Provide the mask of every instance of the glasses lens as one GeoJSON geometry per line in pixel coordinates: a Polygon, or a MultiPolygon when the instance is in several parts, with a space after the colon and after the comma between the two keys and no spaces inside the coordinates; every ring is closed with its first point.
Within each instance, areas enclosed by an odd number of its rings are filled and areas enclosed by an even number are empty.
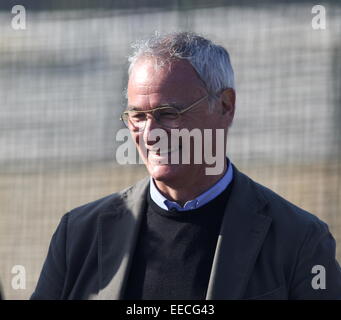
{"type": "MultiPolygon", "coordinates": [[[[177,109],[170,107],[164,107],[166,108],[157,109],[152,113],[155,120],[162,126],[169,128],[177,128],[179,125],[179,114],[177,109]]],[[[144,129],[146,121],[146,113],[143,112],[127,111],[122,114],[121,118],[128,129],[136,131],[137,130],[141,131],[144,129]]]]}
{"type": "Polygon", "coordinates": [[[158,110],[155,110],[154,115],[154,117],[159,124],[165,127],[172,128],[177,128],[179,124],[179,114],[176,108],[168,107],[167,108],[163,108],[158,110]]]}
{"type": "Polygon", "coordinates": [[[125,125],[128,129],[135,130],[143,130],[145,123],[146,117],[144,113],[142,113],[131,111],[127,111],[129,112],[124,112],[121,117],[125,125]]]}

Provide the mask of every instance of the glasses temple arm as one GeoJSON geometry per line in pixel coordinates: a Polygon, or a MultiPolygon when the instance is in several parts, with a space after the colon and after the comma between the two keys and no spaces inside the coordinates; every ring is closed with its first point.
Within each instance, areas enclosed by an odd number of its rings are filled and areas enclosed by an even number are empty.
{"type": "Polygon", "coordinates": [[[188,107],[180,111],[179,110],[179,114],[181,114],[193,108],[203,101],[204,100],[210,96],[208,95],[207,95],[203,97],[188,107]]]}

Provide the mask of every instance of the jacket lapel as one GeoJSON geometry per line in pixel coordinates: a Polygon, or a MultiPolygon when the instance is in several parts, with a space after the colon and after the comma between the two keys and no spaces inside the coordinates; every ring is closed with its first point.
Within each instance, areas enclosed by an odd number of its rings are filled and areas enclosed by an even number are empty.
{"type": "Polygon", "coordinates": [[[212,267],[206,299],[242,299],[256,259],[271,223],[271,218],[263,214],[262,211],[267,202],[257,189],[256,184],[250,179],[239,171],[233,165],[234,173],[234,182],[228,203],[226,207],[221,229],[218,240],[212,267]]]}
{"type": "Polygon", "coordinates": [[[99,277],[99,294],[92,297],[92,299],[111,300],[115,300],[122,299],[135,246],[144,209],[147,189],[148,191],[149,177],[140,181],[131,188],[119,193],[117,199],[113,202],[114,207],[107,211],[102,213],[99,219],[98,226],[98,255],[99,277]]]}

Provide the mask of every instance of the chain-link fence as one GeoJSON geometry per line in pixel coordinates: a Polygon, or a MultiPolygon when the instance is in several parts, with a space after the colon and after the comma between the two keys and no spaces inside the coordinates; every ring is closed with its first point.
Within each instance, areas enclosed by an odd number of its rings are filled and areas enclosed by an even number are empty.
{"type": "Polygon", "coordinates": [[[229,134],[228,155],[237,166],[256,180],[271,188],[289,200],[320,217],[328,223],[337,241],[339,260],[341,256],[341,141],[340,137],[341,109],[341,4],[335,1],[324,5],[326,12],[326,29],[314,29],[312,8],[314,4],[308,1],[289,2],[253,1],[230,2],[214,1],[208,7],[204,2],[184,1],[118,2],[100,1],[101,6],[96,7],[88,1],[79,2],[61,1],[28,1],[26,7],[26,30],[14,30],[12,24],[12,0],[1,4],[0,19],[0,234],[0,279],[7,299],[24,299],[29,297],[35,285],[47,251],[50,238],[61,216],[72,208],[118,190],[133,183],[147,173],[142,166],[119,166],[115,164],[116,132],[122,126],[118,118],[125,105],[124,91],[127,79],[127,59],[132,41],[149,36],[155,31],[164,32],[187,30],[198,32],[224,46],[229,51],[236,76],[237,109],[234,123],[229,134]],[[26,288],[13,288],[14,265],[23,265],[26,271],[26,288]]]}

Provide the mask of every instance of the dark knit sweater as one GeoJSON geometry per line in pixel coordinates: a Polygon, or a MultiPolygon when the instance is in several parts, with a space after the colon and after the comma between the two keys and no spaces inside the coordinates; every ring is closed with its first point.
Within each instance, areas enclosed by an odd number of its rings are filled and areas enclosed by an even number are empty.
{"type": "Polygon", "coordinates": [[[161,208],[152,200],[148,191],[147,205],[135,251],[126,288],[125,299],[158,299],[175,299],[205,299],[215,250],[224,211],[233,182],[217,197],[205,205],[197,209],[181,212],[168,211],[161,208]]]}

